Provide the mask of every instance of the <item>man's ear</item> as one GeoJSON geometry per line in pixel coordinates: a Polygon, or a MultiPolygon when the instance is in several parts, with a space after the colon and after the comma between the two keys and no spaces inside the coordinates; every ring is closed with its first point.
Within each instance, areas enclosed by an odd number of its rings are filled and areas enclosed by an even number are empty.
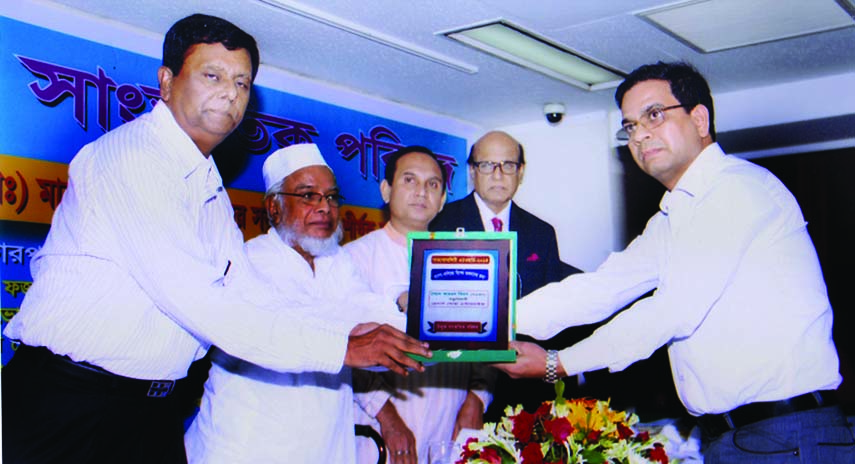
{"type": "Polygon", "coordinates": [[[168,102],[171,97],[172,84],[173,80],[173,76],[172,72],[170,68],[165,66],[161,66],[158,70],[158,79],[160,90],[161,99],[165,102],[168,102]]]}
{"type": "Polygon", "coordinates": [[[691,110],[690,115],[691,119],[697,130],[700,137],[705,138],[710,135],[709,109],[704,105],[698,104],[691,110]]]}
{"type": "Polygon", "coordinates": [[[525,164],[520,164],[519,169],[519,176],[518,183],[520,186],[523,182],[524,175],[525,169],[525,164]]]}
{"type": "Polygon", "coordinates": [[[442,211],[447,200],[447,191],[444,191],[442,195],[442,196],[437,214],[442,211]]]}
{"type": "Polygon", "coordinates": [[[391,196],[391,187],[387,181],[383,179],[380,184],[380,190],[381,196],[384,202],[385,203],[389,203],[391,196]]]}
{"type": "Polygon", "coordinates": [[[278,201],[276,201],[275,195],[269,195],[264,200],[266,211],[267,209],[268,217],[272,222],[269,226],[273,227],[278,224],[281,220],[281,212],[278,201]]]}

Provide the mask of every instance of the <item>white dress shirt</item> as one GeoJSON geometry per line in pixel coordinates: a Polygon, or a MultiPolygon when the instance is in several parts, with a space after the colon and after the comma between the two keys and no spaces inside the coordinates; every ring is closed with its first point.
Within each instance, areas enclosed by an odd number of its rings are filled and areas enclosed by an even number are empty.
{"type": "Polygon", "coordinates": [[[783,184],[765,169],[738,158],[725,155],[716,143],[703,150],[672,190],[664,195],[658,212],[649,221],[643,233],[622,252],[614,253],[594,272],[578,274],[534,292],[517,302],[518,332],[546,339],[566,327],[603,320],[655,287],[654,295],[638,301],[586,339],[558,353],[568,375],[604,368],[617,371],[652,354],[660,346],[667,343],[677,393],[691,414],[721,413],[750,402],[779,400],[815,390],[835,389],[841,381],[836,350],[831,337],[832,313],[818,260],[797,202],[783,184]]]}
{"type": "MultiPolygon", "coordinates": [[[[469,363],[438,363],[427,367],[424,373],[412,372],[406,377],[387,373],[382,374],[385,387],[356,394],[366,397],[355,411],[357,423],[370,424],[379,432],[379,424],[374,417],[387,400],[391,400],[400,416],[414,434],[420,463],[427,463],[427,446],[430,441],[450,440],[458,412],[470,390],[479,397],[485,409],[493,398],[487,390],[487,380],[479,369],[487,368],[469,363]]],[[[406,239],[388,224],[382,228],[344,246],[375,292],[397,295],[409,287],[410,272],[406,239]]],[[[361,440],[358,444],[358,462],[368,464],[372,457],[376,463],[376,453],[368,440],[361,440]]]]}
{"type": "MultiPolygon", "coordinates": [[[[189,463],[337,463],[346,464],[355,462],[355,446],[351,370],[346,368],[335,374],[317,372],[281,373],[262,368],[215,350],[199,413],[184,437],[189,463]]],[[[378,294],[371,293],[346,252],[341,249],[334,255],[314,258],[314,272],[305,259],[283,241],[273,228],[266,233],[247,242],[246,249],[251,263],[271,288],[300,300],[322,302],[335,311],[322,315],[329,320],[341,319],[387,322],[403,330],[406,317],[397,311],[394,301],[378,294]]],[[[306,311],[312,311],[315,307],[307,304],[306,311]]]]}
{"type": "Polygon", "coordinates": [[[16,316],[8,325],[3,335],[31,346],[46,346],[55,353],[97,365],[117,374],[143,379],[175,379],[184,377],[191,362],[203,355],[212,343],[239,357],[276,370],[337,372],[341,369],[352,324],[294,317],[285,309],[290,304],[262,286],[247,264],[240,231],[233,219],[233,210],[213,160],[204,156],[177,123],[166,105],[160,103],[150,112],[110,132],[82,148],[69,165],[69,185],[55,213],[46,242],[31,264],[34,281],[16,316]]]}
{"type": "Polygon", "coordinates": [[[509,225],[511,205],[511,201],[510,200],[499,213],[494,213],[476,191],[473,195],[478,208],[484,229],[484,231],[490,232],[494,231],[493,218],[498,218],[502,224],[502,231],[509,231],[509,225]]]}

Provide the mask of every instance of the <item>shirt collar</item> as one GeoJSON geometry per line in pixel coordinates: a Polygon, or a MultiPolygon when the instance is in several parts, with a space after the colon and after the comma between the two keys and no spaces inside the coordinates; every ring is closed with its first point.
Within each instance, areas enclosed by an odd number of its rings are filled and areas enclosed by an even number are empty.
{"type": "Polygon", "coordinates": [[[667,215],[670,209],[673,205],[674,198],[678,195],[693,198],[701,196],[709,189],[712,181],[718,171],[717,167],[726,155],[717,143],[712,143],[702,150],[681,177],[675,187],[670,191],[666,191],[660,202],[660,210],[667,215]]]}
{"type": "Polygon", "coordinates": [[[211,156],[205,157],[190,137],[180,126],[175,119],[168,106],[164,102],[159,102],[150,113],[152,122],[156,129],[157,134],[170,149],[165,155],[170,157],[170,162],[174,163],[175,168],[185,179],[195,173],[206,174],[212,165],[219,176],[211,156]]]}
{"type": "Polygon", "coordinates": [[[392,227],[390,222],[387,222],[383,228],[388,237],[394,242],[402,246],[407,246],[407,238],[402,234],[396,230],[392,227]]]}
{"type": "Polygon", "coordinates": [[[493,231],[492,218],[497,217],[502,221],[503,227],[503,231],[507,231],[510,230],[509,226],[510,212],[512,201],[509,201],[505,207],[498,213],[494,213],[476,191],[474,194],[474,198],[480,214],[483,226],[485,231],[493,231]]]}

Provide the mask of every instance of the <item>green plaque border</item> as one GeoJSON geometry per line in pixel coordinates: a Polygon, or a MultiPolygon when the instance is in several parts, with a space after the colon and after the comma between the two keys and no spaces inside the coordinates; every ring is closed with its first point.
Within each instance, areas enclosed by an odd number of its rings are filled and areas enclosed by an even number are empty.
{"type": "MultiPolygon", "coordinates": [[[[413,256],[413,241],[418,240],[461,240],[481,242],[486,241],[509,241],[509,263],[507,275],[507,286],[508,292],[507,312],[508,342],[514,341],[516,334],[517,256],[517,235],[516,231],[498,232],[485,232],[481,231],[467,232],[462,229],[456,231],[420,232],[411,232],[407,234],[408,250],[408,259],[411,269],[410,288],[413,288],[413,280],[421,278],[421,272],[413,272],[412,266],[413,256]]],[[[441,342],[436,350],[432,348],[433,358],[427,358],[415,355],[410,357],[425,363],[452,362],[516,362],[516,351],[507,346],[494,349],[469,349],[443,348],[441,342]]],[[[415,315],[421,318],[421,300],[420,295],[409,294],[407,334],[417,337],[418,333],[414,335],[411,331],[410,316],[415,315]]]]}

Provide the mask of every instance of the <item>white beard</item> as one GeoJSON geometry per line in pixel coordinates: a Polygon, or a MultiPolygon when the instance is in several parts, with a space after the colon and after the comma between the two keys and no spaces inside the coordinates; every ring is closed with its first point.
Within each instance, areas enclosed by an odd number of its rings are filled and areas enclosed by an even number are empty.
{"type": "Polygon", "coordinates": [[[335,231],[330,237],[323,239],[299,234],[286,225],[281,224],[275,228],[284,242],[292,246],[298,246],[304,251],[314,257],[330,256],[335,254],[340,247],[340,243],[343,237],[343,232],[342,225],[339,223],[335,231]]]}

